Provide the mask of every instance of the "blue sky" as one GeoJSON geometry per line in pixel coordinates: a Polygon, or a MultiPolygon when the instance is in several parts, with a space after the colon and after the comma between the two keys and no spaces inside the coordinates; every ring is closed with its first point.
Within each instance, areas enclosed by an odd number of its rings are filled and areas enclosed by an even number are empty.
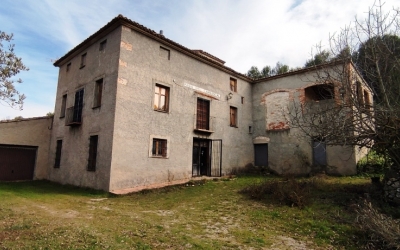
{"type": "MultiPolygon", "coordinates": [[[[0,119],[9,119],[18,116],[28,117],[41,116],[53,111],[58,75],[58,70],[52,63],[119,14],[156,31],[163,30],[166,37],[191,49],[201,49],[210,53],[225,61],[227,66],[245,74],[252,65],[261,68],[266,65],[274,66],[279,61],[293,67],[303,66],[306,60],[310,58],[313,46],[321,42],[324,47],[328,45],[329,34],[336,32],[353,21],[355,16],[362,18],[375,0],[217,0],[66,0],[2,0],[0,7],[0,30],[9,33],[13,33],[16,53],[31,70],[17,75],[23,80],[23,84],[18,84],[17,89],[27,96],[23,111],[13,109],[0,102],[0,119]]],[[[400,7],[400,0],[383,0],[385,9],[400,7]]]]}

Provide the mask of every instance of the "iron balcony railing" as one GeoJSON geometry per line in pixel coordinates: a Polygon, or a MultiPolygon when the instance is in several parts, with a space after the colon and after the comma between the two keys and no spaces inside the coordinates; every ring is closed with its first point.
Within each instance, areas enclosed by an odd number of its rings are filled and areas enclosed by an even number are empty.
{"type": "Polygon", "coordinates": [[[66,110],[66,114],[65,125],[68,126],[78,126],[82,124],[82,107],[80,107],[72,106],[66,110]]]}

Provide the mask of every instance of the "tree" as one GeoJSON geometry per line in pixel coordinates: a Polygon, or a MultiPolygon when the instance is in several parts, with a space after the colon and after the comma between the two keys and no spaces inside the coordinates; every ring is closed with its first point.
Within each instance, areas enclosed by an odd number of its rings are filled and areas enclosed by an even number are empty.
{"type": "Polygon", "coordinates": [[[268,77],[279,74],[282,74],[290,71],[289,66],[281,63],[279,62],[277,62],[276,66],[273,68],[269,67],[271,66],[266,66],[260,71],[256,66],[252,66],[248,71],[246,75],[251,78],[256,79],[258,79],[268,77]]]}
{"type": "Polygon", "coordinates": [[[13,34],[8,34],[4,32],[0,31],[0,102],[3,102],[14,108],[18,108],[22,110],[25,95],[20,93],[16,90],[15,85],[17,83],[22,83],[22,79],[16,79],[13,77],[22,71],[30,70],[22,63],[22,58],[17,57],[14,51],[14,47],[15,45],[10,42],[13,40],[13,34]]]}
{"type": "Polygon", "coordinates": [[[269,66],[265,66],[260,72],[259,70],[256,66],[252,66],[249,71],[248,71],[246,75],[251,78],[256,79],[264,78],[267,77],[271,76],[271,67],[269,66]]]}
{"type": "Polygon", "coordinates": [[[289,66],[281,63],[279,61],[275,64],[277,65],[271,70],[271,75],[277,75],[289,72],[289,66]]]}
{"type": "Polygon", "coordinates": [[[330,66],[315,72],[315,82],[330,89],[335,98],[335,105],[322,105],[321,103],[311,102],[304,103],[301,107],[293,107],[291,114],[292,125],[301,129],[306,136],[319,139],[329,145],[347,145],[371,148],[383,154],[393,162],[393,168],[400,169],[400,62],[399,58],[400,44],[398,36],[400,32],[400,11],[395,9],[386,13],[383,12],[383,6],[379,1],[370,8],[364,20],[357,19],[349,26],[330,37],[330,53],[334,59],[330,66]],[[370,102],[370,90],[374,93],[375,103],[370,102]],[[364,88],[364,81],[358,76],[361,74],[370,88],[364,88]],[[358,72],[349,66],[354,65],[358,72]]]}
{"type": "Polygon", "coordinates": [[[305,66],[306,67],[308,67],[320,65],[328,62],[331,60],[331,56],[330,52],[326,50],[323,50],[313,56],[313,58],[306,61],[305,66]]]}

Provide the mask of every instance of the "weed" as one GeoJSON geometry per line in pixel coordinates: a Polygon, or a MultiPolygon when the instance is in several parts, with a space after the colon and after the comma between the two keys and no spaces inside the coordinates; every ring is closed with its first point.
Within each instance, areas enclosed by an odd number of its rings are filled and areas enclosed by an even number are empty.
{"type": "Polygon", "coordinates": [[[368,234],[369,238],[365,239],[367,246],[372,249],[400,249],[400,220],[396,220],[391,217],[381,213],[375,208],[373,206],[370,202],[365,201],[356,207],[357,218],[354,225],[364,232],[368,234]]]}

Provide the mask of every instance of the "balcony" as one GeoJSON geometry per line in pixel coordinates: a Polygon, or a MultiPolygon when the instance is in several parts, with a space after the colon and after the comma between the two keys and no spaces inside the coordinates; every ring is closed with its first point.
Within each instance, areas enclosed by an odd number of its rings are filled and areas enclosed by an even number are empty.
{"type": "Polygon", "coordinates": [[[214,132],[216,118],[211,116],[207,117],[207,118],[200,121],[198,120],[198,116],[196,115],[194,115],[194,131],[197,132],[210,134],[214,132]]]}
{"type": "Polygon", "coordinates": [[[78,126],[82,124],[82,107],[80,107],[72,106],[66,110],[66,113],[65,126],[78,126]]]}

